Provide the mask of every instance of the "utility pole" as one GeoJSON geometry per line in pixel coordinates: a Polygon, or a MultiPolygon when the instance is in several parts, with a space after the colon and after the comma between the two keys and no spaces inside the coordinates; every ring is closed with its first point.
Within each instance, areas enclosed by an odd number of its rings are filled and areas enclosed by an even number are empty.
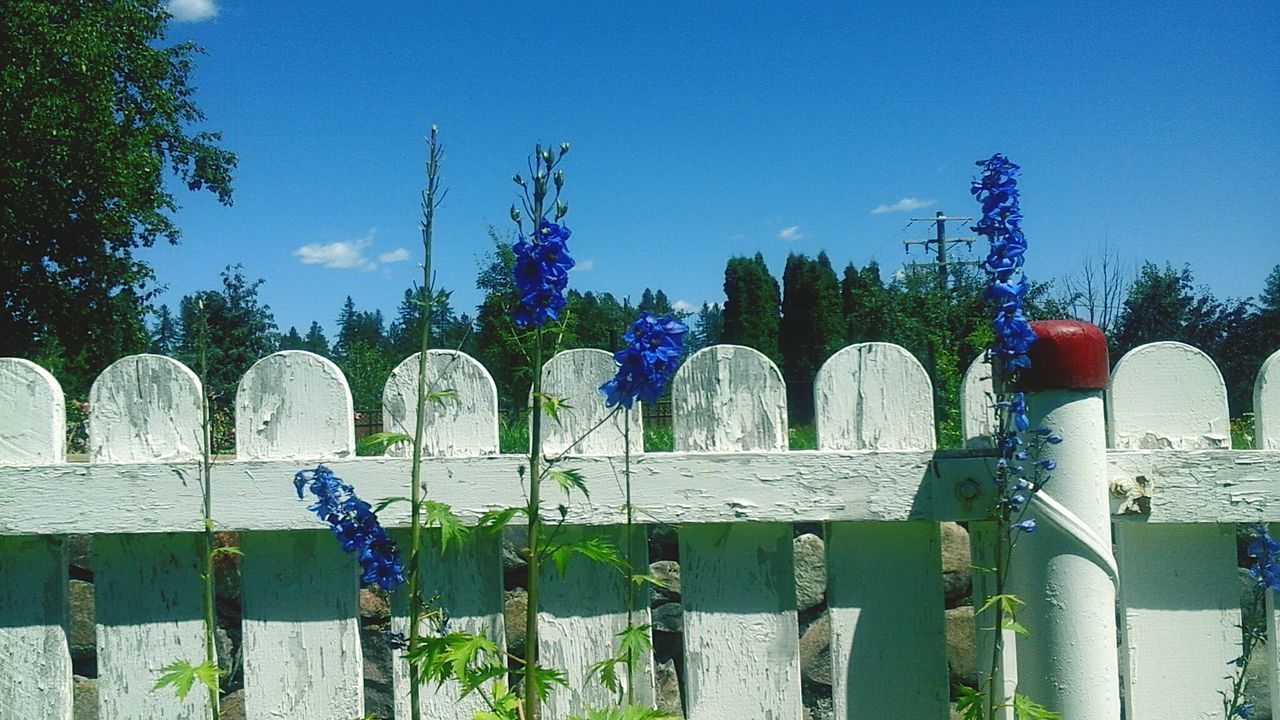
{"type": "Polygon", "coordinates": [[[949,217],[939,210],[933,218],[911,218],[909,224],[920,222],[927,222],[936,225],[936,233],[934,238],[909,240],[904,240],[904,248],[909,252],[911,245],[924,245],[926,252],[933,246],[936,253],[936,262],[939,290],[946,290],[948,283],[948,264],[976,264],[972,261],[954,261],[948,262],[947,255],[948,247],[964,243],[971,249],[976,237],[954,237],[950,238],[946,237],[945,222],[966,222],[973,221],[973,217],[949,217]]]}

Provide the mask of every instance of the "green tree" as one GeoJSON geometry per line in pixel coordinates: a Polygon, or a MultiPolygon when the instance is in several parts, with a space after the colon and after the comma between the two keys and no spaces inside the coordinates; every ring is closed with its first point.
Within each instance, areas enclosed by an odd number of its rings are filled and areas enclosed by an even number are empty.
{"type": "Polygon", "coordinates": [[[245,279],[240,265],[227,267],[221,274],[223,285],[222,291],[201,291],[183,297],[180,303],[181,336],[178,349],[179,359],[192,368],[200,367],[199,356],[202,343],[206,349],[208,376],[203,379],[215,404],[224,410],[231,407],[239,381],[253,363],[276,350],[280,344],[271,308],[259,302],[259,289],[264,281],[260,279],[250,282],[245,279]]]}
{"type": "Polygon", "coordinates": [[[61,354],[64,386],[73,394],[83,391],[96,373],[119,356],[148,348],[144,310],[154,291],[152,269],[133,252],[160,239],[176,242],[180,233],[171,216],[178,206],[165,181],[170,171],[190,190],[208,190],[229,205],[235,156],[218,146],[218,134],[191,130],[204,118],[195,103],[190,77],[198,48],[192,44],[164,45],[167,16],[162,0],[121,0],[114,2],[60,2],[12,0],[0,9],[0,224],[5,251],[0,254],[0,355],[29,356],[61,354]]]}
{"type": "Polygon", "coordinates": [[[333,359],[347,377],[356,410],[367,410],[381,407],[383,389],[396,362],[390,342],[385,333],[383,317],[380,310],[360,311],[356,309],[352,298],[348,295],[338,318],[338,336],[333,347],[333,359]]]}
{"type": "Polygon", "coordinates": [[[279,350],[300,350],[304,349],[305,342],[295,326],[291,326],[288,332],[281,337],[279,344],[279,350]]]}
{"type": "Polygon", "coordinates": [[[846,344],[865,342],[882,341],[891,334],[891,321],[892,303],[890,294],[881,277],[879,265],[874,260],[859,270],[851,262],[845,267],[840,287],[842,310],[844,322],[844,339],[846,344]]]}
{"type": "Polygon", "coordinates": [[[150,335],[150,341],[149,352],[169,356],[175,355],[181,343],[181,334],[178,322],[174,317],[168,305],[162,304],[155,311],[156,324],[150,335]]]}
{"type": "Polygon", "coordinates": [[[724,288],[726,299],[723,310],[724,327],[721,342],[743,345],[757,349],[777,363],[782,362],[779,350],[780,296],[778,282],[769,272],[762,254],[757,252],[753,258],[739,257],[731,258],[726,265],[724,288]]]}
{"type": "Polygon", "coordinates": [[[842,345],[843,323],[841,300],[837,279],[826,253],[822,251],[815,260],[801,254],[789,253],[783,275],[782,317],[780,322],[779,341],[786,381],[804,391],[810,386],[821,364],[842,345]]]}
{"type": "Polygon", "coordinates": [[[719,303],[711,304],[704,302],[696,317],[693,321],[689,338],[686,344],[690,353],[721,342],[724,324],[723,311],[719,303]]]}
{"type": "MultiPolygon", "coordinates": [[[[422,288],[406,290],[398,310],[397,320],[393,321],[388,331],[388,338],[391,345],[393,358],[398,362],[420,350],[423,309],[426,293],[422,288]]],[[[466,315],[456,316],[450,302],[451,293],[445,289],[436,292],[432,304],[431,338],[433,346],[439,348],[468,350],[471,331],[471,321],[466,315]]]]}
{"type": "Polygon", "coordinates": [[[302,349],[323,356],[328,357],[331,353],[328,341],[324,334],[323,329],[318,322],[312,321],[309,331],[303,340],[302,349]]]}

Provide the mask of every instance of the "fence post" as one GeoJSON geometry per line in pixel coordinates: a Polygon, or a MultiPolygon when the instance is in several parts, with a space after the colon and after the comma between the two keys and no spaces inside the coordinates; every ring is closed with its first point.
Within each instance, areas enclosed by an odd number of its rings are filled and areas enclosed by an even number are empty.
{"type": "Polygon", "coordinates": [[[1064,437],[1062,444],[1047,445],[1042,457],[1058,463],[1043,493],[1049,497],[1033,503],[1027,514],[1037,519],[1039,531],[1021,537],[1012,558],[1011,589],[1026,604],[1017,615],[1028,634],[1018,639],[1017,655],[1019,692],[1072,720],[1118,720],[1120,713],[1115,607],[1116,589],[1110,539],[1110,515],[1106,484],[1106,439],[1103,394],[1109,382],[1106,340],[1096,325],[1074,321],[1033,322],[1038,339],[1030,351],[1031,369],[1022,372],[1017,389],[1025,390],[1031,428],[1047,426],[1064,437]]]}

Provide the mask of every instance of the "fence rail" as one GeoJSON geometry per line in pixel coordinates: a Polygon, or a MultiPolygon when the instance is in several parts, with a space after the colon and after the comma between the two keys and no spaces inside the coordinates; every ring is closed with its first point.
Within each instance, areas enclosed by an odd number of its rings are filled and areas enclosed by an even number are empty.
{"type": "MultiPolygon", "coordinates": [[[[847,347],[829,360],[813,383],[818,450],[787,451],[787,392],[776,366],[752,349],[717,345],[690,357],[673,382],[671,411],[676,453],[642,453],[640,408],[632,411],[635,501],[646,523],[680,524],[687,714],[693,719],[802,716],[791,524],[825,523],[833,694],[836,718],[948,718],[938,520],[980,520],[989,500],[990,458],[981,447],[989,427],[990,375],[977,363],[966,376],[961,405],[970,451],[934,450],[932,389],[920,363],[897,345],[870,343],[847,347]]],[[[28,360],[0,359],[0,648],[0,718],[71,718],[71,667],[67,649],[67,534],[94,534],[99,664],[98,705],[102,720],[203,717],[205,697],[150,691],[159,667],[183,656],[197,661],[202,649],[198,536],[201,525],[199,380],[170,358],[144,354],[119,360],[93,384],[87,463],[65,463],[63,393],[50,375],[28,360]]],[[[1054,480],[1077,485],[1110,508],[1119,585],[1120,646],[1092,647],[1119,669],[1097,680],[1118,697],[1085,699],[1094,710],[1069,717],[1115,719],[1121,677],[1127,719],[1199,718],[1220,715],[1224,670],[1241,648],[1234,523],[1280,521],[1280,352],[1268,359],[1255,385],[1256,451],[1232,451],[1222,377],[1206,355],[1176,342],[1137,348],[1117,363],[1106,399],[1106,440],[1095,470],[1054,480]]],[[[220,529],[242,531],[244,697],[248,718],[353,719],[364,713],[357,572],[293,493],[292,474],[323,461],[368,498],[408,495],[409,461],[402,446],[376,458],[356,458],[351,398],[344,376],[330,361],[299,350],[266,357],[247,372],[236,397],[237,458],[213,466],[213,512],[220,529]]],[[[467,521],[490,509],[523,504],[516,456],[498,454],[496,391],[483,366],[459,352],[431,351],[427,381],[459,392],[457,401],[428,408],[426,496],[449,504],[467,521]]],[[[568,670],[573,686],[552,696],[547,717],[558,718],[610,696],[581,678],[625,620],[625,589],[609,571],[584,564],[545,578],[541,656],[568,670]]],[[[501,548],[497,539],[476,541],[461,554],[425,553],[423,574],[459,626],[503,638],[501,548]]],[[[622,422],[615,416],[574,453],[592,495],[567,507],[568,532],[599,534],[644,553],[644,535],[626,536],[621,505],[622,422]]],[[[606,416],[595,388],[614,371],[609,353],[579,349],[555,356],[545,368],[546,386],[577,409],[562,425],[549,423],[543,440],[553,452],[606,416]]],[[[414,427],[415,358],[409,358],[389,378],[382,411],[385,430],[414,427]]],[[[1056,622],[1082,612],[1030,586],[1024,615],[1046,618],[1039,635],[1051,642],[1056,622]]],[[[475,701],[446,686],[423,694],[428,718],[469,718],[475,701]]],[[[1044,673],[1033,640],[1006,661],[1008,680],[1044,673]]],[[[1076,543],[1046,561],[1099,568],[1105,559],[1076,543]]],[[[1103,419],[1101,392],[1070,400],[1074,412],[1103,419]]],[[[408,717],[406,679],[396,663],[396,717],[408,717]]],[[[1277,655],[1274,601],[1268,596],[1268,659],[1277,655]]],[[[394,504],[381,515],[388,526],[405,527],[408,511],[394,504]]],[[[640,698],[654,694],[651,663],[643,674],[640,698]]],[[[405,607],[393,604],[393,627],[404,628],[405,607]]],[[[1090,430],[1071,427],[1064,448],[1090,430]]]]}

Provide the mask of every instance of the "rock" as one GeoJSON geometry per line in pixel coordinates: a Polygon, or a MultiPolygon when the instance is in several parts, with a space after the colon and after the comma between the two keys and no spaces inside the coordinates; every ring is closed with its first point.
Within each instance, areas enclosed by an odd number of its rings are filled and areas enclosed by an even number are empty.
{"type": "Polygon", "coordinates": [[[793,540],[794,555],[796,602],[798,611],[803,612],[822,603],[825,598],[827,573],[826,569],[825,544],[823,540],[814,534],[802,534],[793,540]]]}
{"type": "Polygon", "coordinates": [[[220,705],[220,716],[221,720],[245,720],[246,716],[244,696],[244,691],[241,689],[229,693],[221,698],[220,705]]]}
{"type": "Polygon", "coordinates": [[[942,567],[943,571],[944,593],[949,605],[954,605],[955,601],[971,595],[971,563],[969,533],[965,528],[954,522],[942,522],[941,528],[942,567]]]}
{"type": "Polygon", "coordinates": [[[369,588],[361,588],[359,598],[359,606],[362,622],[368,624],[386,624],[390,618],[390,612],[387,594],[379,589],[369,588]]]}
{"type": "Polygon", "coordinates": [[[94,588],[93,584],[80,580],[71,580],[69,585],[70,631],[70,653],[73,660],[93,659],[96,655],[96,630],[94,588]]]}
{"type": "Polygon", "coordinates": [[[681,718],[685,717],[681,695],[679,678],[673,660],[668,660],[655,666],[656,704],[658,710],[681,718]]]}
{"type": "Polygon", "coordinates": [[[663,585],[652,584],[652,605],[656,606],[672,602],[681,602],[680,567],[678,562],[670,560],[659,560],[649,565],[649,574],[661,581],[663,585]]]}
{"type": "Polygon", "coordinates": [[[951,684],[961,684],[974,688],[978,687],[979,677],[976,644],[974,609],[970,605],[945,610],[945,636],[946,658],[950,674],[951,684]]]}
{"type": "Polygon", "coordinates": [[[508,525],[502,529],[502,559],[504,575],[504,588],[510,590],[525,586],[527,579],[527,527],[508,525]]]}
{"type": "Polygon", "coordinates": [[[71,535],[66,537],[66,546],[68,560],[72,577],[88,580],[92,579],[93,568],[92,551],[92,535],[71,535]]]}
{"type": "Polygon", "coordinates": [[[224,678],[233,675],[237,667],[238,658],[236,657],[235,646],[227,630],[222,627],[215,627],[215,651],[220,670],[224,673],[224,678]]]}
{"type": "Polygon", "coordinates": [[[681,603],[667,603],[651,610],[651,619],[652,627],[656,631],[675,634],[683,632],[683,609],[681,603]]]}
{"type": "Polygon", "coordinates": [[[799,649],[802,679],[806,681],[830,686],[832,682],[830,649],[831,629],[829,615],[825,612],[807,628],[799,641],[799,649]]]}
{"type": "Polygon", "coordinates": [[[505,593],[504,612],[507,650],[513,655],[519,657],[524,657],[525,635],[525,615],[527,608],[527,594],[524,589],[518,588],[505,593]]]}
{"type": "Polygon", "coordinates": [[[678,531],[671,525],[655,524],[648,527],[650,557],[662,560],[678,560],[678,531]]]}
{"type": "Polygon", "coordinates": [[[361,638],[364,664],[363,668],[365,703],[365,711],[377,717],[392,717],[394,712],[392,654],[385,635],[381,630],[371,628],[361,629],[361,638]]]}
{"type": "Polygon", "coordinates": [[[76,675],[73,679],[73,720],[98,720],[98,705],[96,685],[96,680],[82,677],[76,675]]]}

